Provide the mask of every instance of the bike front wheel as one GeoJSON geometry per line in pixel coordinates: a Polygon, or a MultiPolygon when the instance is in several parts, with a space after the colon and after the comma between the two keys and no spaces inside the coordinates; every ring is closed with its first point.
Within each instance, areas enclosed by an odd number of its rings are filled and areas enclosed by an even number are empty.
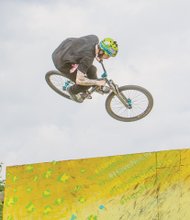
{"type": "Polygon", "coordinates": [[[139,120],[145,117],[152,110],[153,104],[153,98],[150,92],[144,88],[139,86],[133,85],[127,85],[119,88],[119,90],[120,94],[124,97],[127,103],[128,107],[122,103],[119,97],[114,93],[113,92],[107,97],[105,105],[106,105],[106,109],[109,115],[115,119],[121,121],[126,122],[130,122],[139,120]]]}

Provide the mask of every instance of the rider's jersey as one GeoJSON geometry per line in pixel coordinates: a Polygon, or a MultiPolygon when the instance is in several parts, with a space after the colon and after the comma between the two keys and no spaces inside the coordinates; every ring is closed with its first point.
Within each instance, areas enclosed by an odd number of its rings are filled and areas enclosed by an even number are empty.
{"type": "Polygon", "coordinates": [[[53,53],[52,56],[53,61],[56,67],[56,68],[61,70],[65,68],[66,66],[74,64],[79,64],[78,68],[81,72],[86,73],[88,69],[92,64],[96,55],[95,52],[95,47],[99,42],[99,38],[95,35],[89,35],[84,37],[76,38],[69,38],[63,41],[56,49],[53,53]]]}

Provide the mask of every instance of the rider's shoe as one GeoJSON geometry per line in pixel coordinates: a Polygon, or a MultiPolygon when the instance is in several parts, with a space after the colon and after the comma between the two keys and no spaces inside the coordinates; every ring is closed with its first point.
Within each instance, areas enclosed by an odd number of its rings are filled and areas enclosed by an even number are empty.
{"type": "Polygon", "coordinates": [[[69,87],[68,86],[67,91],[69,94],[71,99],[76,102],[81,103],[84,101],[84,100],[80,94],[75,94],[71,91],[71,87],[69,87]]]}
{"type": "Polygon", "coordinates": [[[107,86],[103,86],[101,87],[97,87],[96,92],[100,93],[101,94],[108,94],[110,92],[110,88],[107,86]]]}

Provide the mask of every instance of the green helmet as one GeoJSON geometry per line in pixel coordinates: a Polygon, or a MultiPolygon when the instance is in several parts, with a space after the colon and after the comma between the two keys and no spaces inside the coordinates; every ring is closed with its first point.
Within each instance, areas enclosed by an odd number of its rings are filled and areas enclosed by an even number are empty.
{"type": "Polygon", "coordinates": [[[115,41],[111,38],[107,38],[103,39],[102,41],[100,41],[99,45],[102,51],[107,55],[112,56],[110,57],[115,57],[117,55],[118,51],[118,46],[116,41],[115,41]]]}

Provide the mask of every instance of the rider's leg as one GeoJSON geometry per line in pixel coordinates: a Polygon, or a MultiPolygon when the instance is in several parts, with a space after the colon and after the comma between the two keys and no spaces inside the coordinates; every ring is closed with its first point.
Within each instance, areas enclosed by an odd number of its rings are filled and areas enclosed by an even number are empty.
{"type": "MultiPolygon", "coordinates": [[[[74,82],[76,81],[76,75],[77,71],[76,71],[72,73],[70,73],[69,69],[67,69],[63,68],[58,70],[68,79],[74,82]]],[[[71,99],[77,102],[82,103],[84,99],[83,99],[81,95],[76,93],[75,95],[72,91],[72,86],[69,87],[66,88],[66,89],[69,94],[71,99]]]]}
{"type": "MultiPolygon", "coordinates": [[[[52,59],[55,66],[64,76],[65,77],[69,79],[74,82],[76,81],[76,75],[77,71],[71,73],[72,64],[68,63],[66,63],[63,65],[62,61],[59,56],[55,53],[52,54],[52,59]]],[[[77,102],[83,102],[83,100],[81,96],[79,95],[81,94],[76,95],[72,93],[72,90],[71,92],[69,87],[67,88],[69,95],[70,93],[70,98],[77,102]]]]}

